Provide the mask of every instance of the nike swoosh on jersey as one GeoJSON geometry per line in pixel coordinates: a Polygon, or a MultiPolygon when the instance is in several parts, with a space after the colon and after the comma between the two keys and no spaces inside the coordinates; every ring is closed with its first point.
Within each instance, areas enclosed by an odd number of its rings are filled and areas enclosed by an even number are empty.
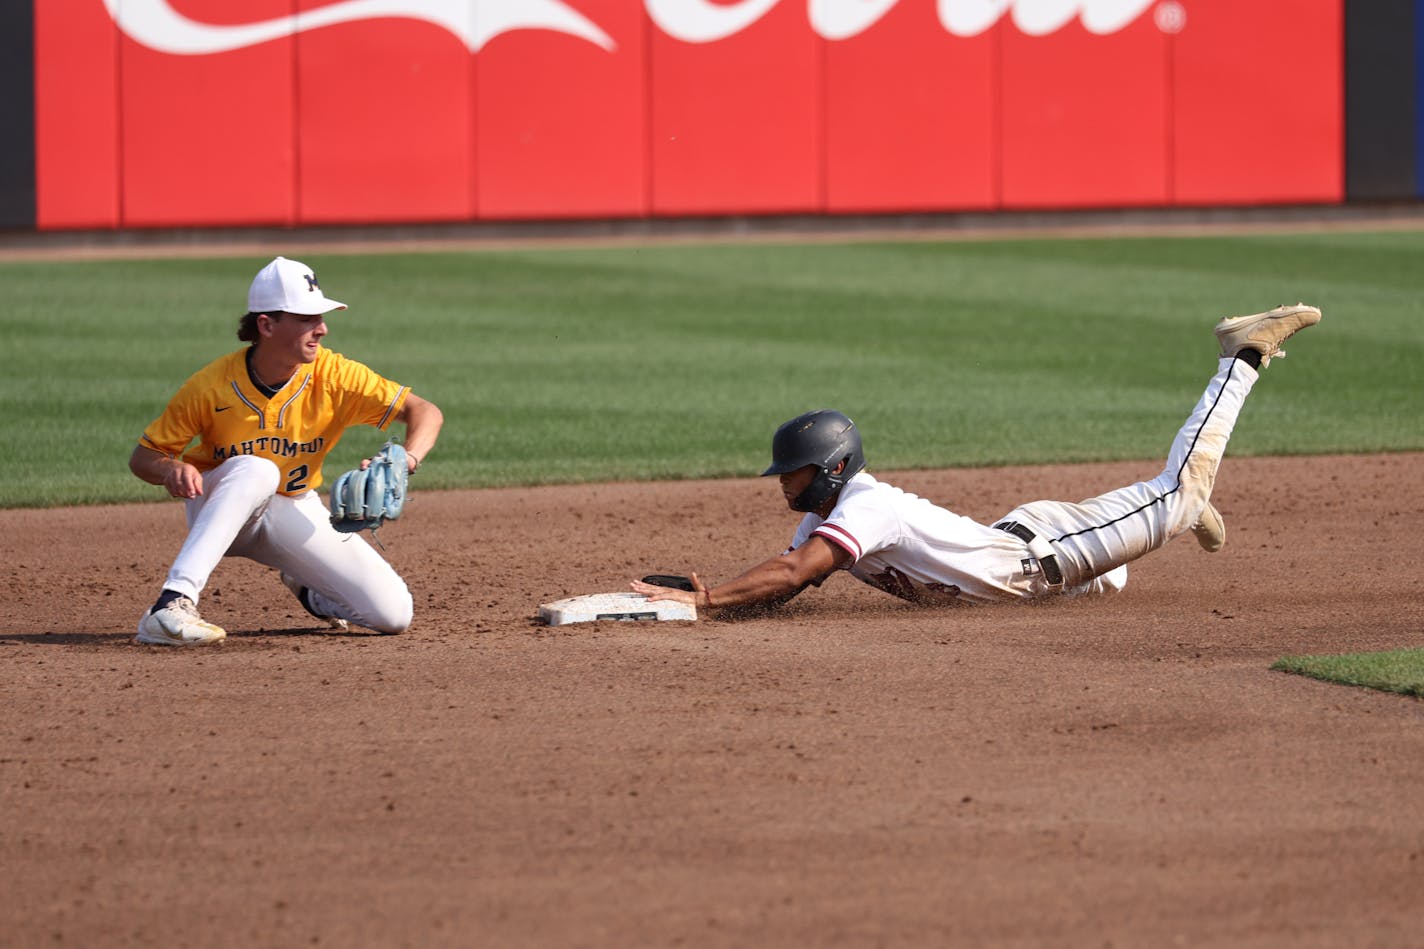
{"type": "Polygon", "coordinates": [[[218,407],[214,409],[215,413],[225,411],[232,407],[230,406],[221,406],[223,407],[218,407]]]}

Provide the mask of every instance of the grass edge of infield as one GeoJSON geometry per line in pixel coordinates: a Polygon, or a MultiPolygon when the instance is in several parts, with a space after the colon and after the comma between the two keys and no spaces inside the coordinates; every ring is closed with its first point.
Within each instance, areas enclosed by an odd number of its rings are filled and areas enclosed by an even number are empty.
{"type": "Polygon", "coordinates": [[[1424,699],[1424,646],[1383,651],[1321,655],[1283,656],[1270,666],[1271,670],[1300,675],[1336,684],[1379,690],[1424,699]]]}

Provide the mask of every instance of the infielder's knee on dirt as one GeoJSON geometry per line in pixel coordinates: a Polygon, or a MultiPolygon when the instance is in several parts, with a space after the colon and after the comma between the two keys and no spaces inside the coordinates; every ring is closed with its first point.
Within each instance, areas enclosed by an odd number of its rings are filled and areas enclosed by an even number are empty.
{"type": "Polygon", "coordinates": [[[382,589],[368,591],[372,596],[352,610],[357,614],[356,621],[359,625],[386,634],[404,633],[411,625],[413,618],[413,599],[402,581],[397,578],[395,584],[382,589]]]}

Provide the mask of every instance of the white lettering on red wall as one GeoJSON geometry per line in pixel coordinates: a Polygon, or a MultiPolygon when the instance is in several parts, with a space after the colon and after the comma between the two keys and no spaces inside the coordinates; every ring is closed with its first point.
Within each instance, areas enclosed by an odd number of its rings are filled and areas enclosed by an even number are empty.
{"type": "Polygon", "coordinates": [[[40,228],[239,226],[774,214],[863,214],[1337,202],[1343,190],[1343,5],[1337,0],[894,0],[101,0],[34,3],[36,222],[40,228]],[[1262,50],[1291,50],[1290,69],[1262,50]]]}
{"type": "MultiPolygon", "coordinates": [[[[520,30],[548,30],[578,37],[611,52],[617,44],[598,24],[560,0],[344,0],[297,14],[240,24],[219,25],[197,21],[177,12],[168,0],[103,0],[110,15],[125,35],[149,48],[176,55],[204,55],[231,51],[334,25],[384,18],[420,19],[447,30],[476,52],[499,34],[520,30]]],[[[1077,18],[1088,32],[1103,35],[1121,31],[1158,0],[938,0],[937,13],[941,26],[952,35],[967,37],[984,33],[1007,14],[1015,27],[1028,36],[1050,35],[1077,18]]],[[[783,0],[743,0],[737,3],[719,3],[708,0],[644,0],[650,20],[667,35],[687,43],[714,43],[751,28],[783,0]]],[[[806,0],[810,29],[826,40],[845,40],[865,32],[901,0],[806,0]]]]}
{"type": "Polygon", "coordinates": [[[230,51],[328,26],[382,18],[406,18],[426,21],[442,27],[464,41],[471,51],[477,51],[497,35],[518,30],[549,30],[576,36],[610,51],[616,44],[602,29],[560,0],[484,0],[472,3],[467,0],[347,0],[293,15],[237,25],[210,25],[183,16],[165,0],[103,0],[118,27],[132,39],[152,49],[178,55],[203,55],[230,51]]]}

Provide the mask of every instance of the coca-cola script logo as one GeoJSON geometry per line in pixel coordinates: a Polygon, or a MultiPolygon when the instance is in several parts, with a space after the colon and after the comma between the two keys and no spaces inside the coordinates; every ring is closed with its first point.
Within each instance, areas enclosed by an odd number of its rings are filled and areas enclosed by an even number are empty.
{"type": "Polygon", "coordinates": [[[369,19],[402,18],[422,20],[444,28],[463,41],[473,53],[501,33],[527,29],[548,30],[573,35],[612,52],[617,45],[600,27],[560,0],[346,0],[293,15],[243,24],[223,25],[198,22],[177,12],[167,0],[104,0],[108,12],[120,29],[135,42],[162,52],[181,55],[205,55],[240,49],[328,26],[369,19]]]}
{"type": "MultiPolygon", "coordinates": [[[[239,24],[213,24],[193,20],[174,9],[168,0],[103,0],[116,25],[135,42],[162,52],[180,55],[205,55],[240,49],[332,25],[377,18],[420,19],[448,30],[474,52],[502,33],[521,30],[549,30],[577,37],[611,52],[617,45],[596,23],[561,0],[343,0],[290,16],[239,24]]],[[[1091,34],[1110,34],[1123,29],[1157,3],[1156,24],[1166,32],[1179,32],[1186,16],[1181,4],[1172,0],[1032,0],[937,0],[937,17],[946,32],[966,38],[988,30],[1008,14],[1013,25],[1027,35],[1040,36],[1057,31],[1077,18],[1091,34]]],[[[741,0],[732,3],[709,0],[643,0],[649,18],[664,33],[686,43],[714,43],[749,28],[784,0],[741,0]]],[[[846,40],[868,30],[901,0],[806,0],[810,27],[825,40],[846,40]]]]}

